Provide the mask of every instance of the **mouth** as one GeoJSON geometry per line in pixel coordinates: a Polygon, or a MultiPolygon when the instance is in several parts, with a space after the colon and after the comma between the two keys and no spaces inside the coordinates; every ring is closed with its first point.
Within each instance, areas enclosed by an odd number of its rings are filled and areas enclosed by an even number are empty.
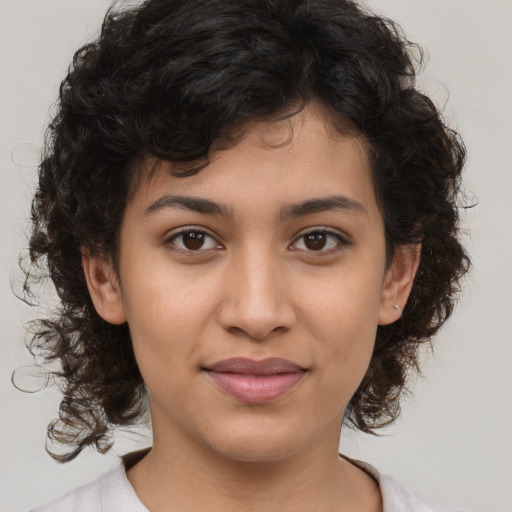
{"type": "Polygon", "coordinates": [[[241,402],[252,404],[261,404],[275,400],[297,385],[307,371],[289,360],[278,358],[269,358],[258,361],[245,358],[232,358],[217,362],[209,367],[203,369],[220,389],[241,402]]]}

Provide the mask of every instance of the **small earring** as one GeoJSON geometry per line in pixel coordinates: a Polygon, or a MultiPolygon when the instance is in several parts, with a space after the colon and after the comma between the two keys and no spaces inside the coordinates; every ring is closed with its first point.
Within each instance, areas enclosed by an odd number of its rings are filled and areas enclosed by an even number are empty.
{"type": "Polygon", "coordinates": [[[395,304],[393,307],[394,310],[399,310],[400,308],[398,304],[395,304]]]}

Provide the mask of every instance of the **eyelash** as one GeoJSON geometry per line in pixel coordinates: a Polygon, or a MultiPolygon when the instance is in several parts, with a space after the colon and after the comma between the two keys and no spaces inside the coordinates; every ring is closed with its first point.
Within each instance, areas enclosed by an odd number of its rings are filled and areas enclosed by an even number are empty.
{"type": "Polygon", "coordinates": [[[188,227],[177,232],[173,234],[164,241],[165,245],[173,245],[175,249],[189,254],[193,254],[197,255],[198,253],[205,252],[213,248],[193,250],[185,247],[180,247],[176,245],[175,241],[180,237],[193,233],[198,234],[204,236],[204,239],[210,239],[214,241],[217,249],[222,247],[213,236],[203,229],[191,227],[188,227]]]}
{"type": "MultiPolygon", "coordinates": [[[[303,251],[312,255],[319,256],[331,254],[340,250],[350,245],[350,243],[347,239],[337,232],[324,227],[315,227],[299,235],[289,246],[290,250],[303,251]],[[327,239],[331,236],[337,240],[335,245],[325,250],[322,248],[318,250],[297,248],[293,247],[300,241],[309,235],[320,234],[326,235],[327,239]]],[[[173,234],[164,241],[165,245],[173,245],[175,250],[181,251],[190,254],[198,255],[202,252],[206,252],[212,249],[221,249],[222,245],[216,240],[216,238],[203,229],[198,228],[188,227],[173,234]],[[202,247],[195,250],[177,246],[175,241],[179,238],[192,233],[198,234],[204,237],[204,239],[212,239],[215,243],[217,247],[211,247],[204,249],[202,247]]]]}
{"type": "Polygon", "coordinates": [[[290,246],[291,247],[296,244],[299,240],[303,240],[309,235],[317,234],[321,234],[326,235],[327,238],[331,237],[335,238],[337,242],[334,246],[329,248],[325,250],[323,248],[318,250],[309,249],[292,249],[295,250],[301,250],[313,255],[318,256],[328,255],[337,252],[350,245],[349,241],[343,236],[339,233],[330,229],[323,227],[315,227],[299,235],[295,240],[290,246]]]}

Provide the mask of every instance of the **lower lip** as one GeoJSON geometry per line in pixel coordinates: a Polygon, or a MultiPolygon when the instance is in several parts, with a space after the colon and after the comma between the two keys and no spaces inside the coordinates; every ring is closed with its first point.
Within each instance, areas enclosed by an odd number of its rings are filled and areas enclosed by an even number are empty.
{"type": "Polygon", "coordinates": [[[253,404],[262,404],[276,399],[284,394],[298,383],[304,375],[305,372],[298,372],[269,375],[250,375],[230,373],[223,373],[210,371],[208,373],[218,386],[227,393],[237,399],[243,402],[253,404]]]}

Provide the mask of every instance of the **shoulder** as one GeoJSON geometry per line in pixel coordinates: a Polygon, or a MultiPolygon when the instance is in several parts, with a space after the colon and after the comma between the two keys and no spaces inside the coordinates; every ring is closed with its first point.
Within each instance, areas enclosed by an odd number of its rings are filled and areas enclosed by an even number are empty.
{"type": "Polygon", "coordinates": [[[380,484],[384,502],[384,512],[408,512],[412,511],[417,512],[464,512],[462,509],[455,507],[442,504],[432,499],[401,486],[398,482],[388,475],[381,475],[380,484]]]}
{"type": "Polygon", "coordinates": [[[31,512],[101,512],[100,480],[96,480],[80,487],[51,502],[36,508],[30,511],[31,512]]]}
{"type": "Polygon", "coordinates": [[[46,504],[31,510],[30,512],[118,512],[130,510],[130,512],[148,512],[147,510],[138,499],[133,489],[126,476],[124,465],[120,466],[104,474],[97,480],[80,487],[70,492],[58,499],[46,504]]]}
{"type": "Polygon", "coordinates": [[[442,504],[432,499],[410,490],[402,486],[394,479],[391,476],[379,473],[374,467],[367,463],[351,460],[358,466],[374,477],[379,483],[383,501],[383,512],[466,512],[462,509],[442,504]]]}

